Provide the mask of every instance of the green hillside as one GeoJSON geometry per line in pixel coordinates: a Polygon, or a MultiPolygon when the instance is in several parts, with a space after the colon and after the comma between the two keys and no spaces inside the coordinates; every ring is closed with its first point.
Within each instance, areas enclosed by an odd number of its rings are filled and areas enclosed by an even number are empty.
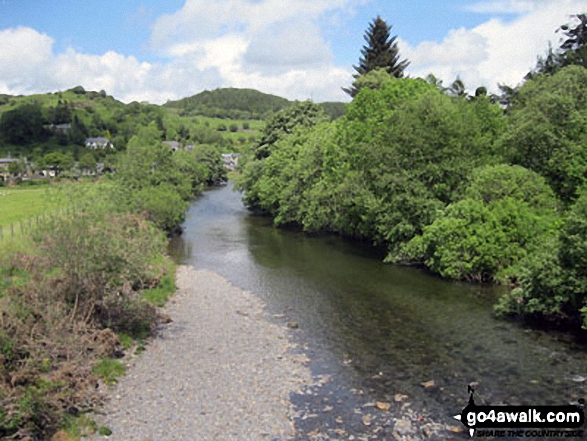
{"type": "MultiPolygon", "coordinates": [[[[134,102],[127,104],[117,100],[103,91],[86,91],[81,85],[68,90],[52,93],[23,96],[0,95],[0,158],[10,154],[16,158],[26,158],[40,164],[51,154],[58,153],[68,156],[62,162],[78,161],[88,153],[98,162],[107,162],[106,156],[125,149],[130,139],[149,126],[157,132],[161,141],[178,141],[182,146],[203,144],[213,145],[224,151],[240,152],[246,144],[256,140],[264,126],[264,119],[273,113],[294,103],[286,99],[254,90],[229,88],[203,92],[197,95],[176,101],[170,101],[163,106],[134,102]],[[86,138],[105,137],[112,142],[114,149],[94,150],[89,152],[85,146],[86,138]]],[[[321,104],[326,113],[333,119],[339,118],[344,113],[345,103],[330,102],[321,104]]],[[[85,160],[92,162],[91,157],[85,160]]],[[[49,156],[52,161],[56,158],[49,156]]]]}
{"type": "MultiPolygon", "coordinates": [[[[113,143],[115,150],[124,150],[131,137],[137,134],[142,128],[153,125],[158,132],[162,141],[177,141],[184,145],[212,144],[229,151],[238,151],[242,143],[249,142],[257,136],[260,124],[244,124],[245,119],[238,121],[221,121],[227,126],[224,131],[219,130],[216,124],[205,119],[191,116],[181,116],[170,109],[156,105],[135,102],[124,104],[103,92],[86,91],[79,86],[72,89],[60,92],[25,96],[0,95],[0,158],[9,152],[15,157],[38,158],[52,152],[59,152],[72,155],[76,161],[86,151],[85,140],[89,137],[106,137],[113,143]]],[[[98,150],[91,153],[100,161],[111,152],[98,150]]]]}
{"type": "MultiPolygon", "coordinates": [[[[264,93],[251,89],[223,88],[210,91],[205,91],[193,96],[174,101],[168,101],[163,107],[173,109],[183,116],[189,115],[228,119],[264,119],[270,114],[278,111],[294,103],[282,97],[264,93]]],[[[331,118],[335,119],[343,115],[346,103],[336,102],[329,102],[320,104],[331,118]]]]}
{"type": "Polygon", "coordinates": [[[193,96],[181,99],[177,101],[169,101],[163,106],[169,108],[180,109],[182,115],[199,115],[211,117],[235,119],[264,119],[269,113],[278,111],[290,104],[288,100],[277,96],[263,93],[256,90],[250,89],[223,88],[210,91],[205,91],[193,96]]]}

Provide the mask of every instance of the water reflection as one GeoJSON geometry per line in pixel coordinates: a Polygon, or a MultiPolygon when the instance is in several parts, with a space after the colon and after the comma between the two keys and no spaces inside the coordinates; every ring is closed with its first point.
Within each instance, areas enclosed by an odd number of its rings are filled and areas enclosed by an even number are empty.
{"type": "Polygon", "coordinates": [[[442,281],[419,270],[382,264],[380,256],[367,247],[332,236],[308,236],[296,231],[286,231],[273,228],[268,219],[249,215],[239,197],[229,186],[208,192],[188,211],[184,236],[174,239],[170,249],[177,260],[202,268],[212,269],[241,287],[257,292],[275,312],[286,311],[289,317],[299,322],[304,338],[308,339],[316,357],[320,358],[351,387],[364,388],[378,398],[404,392],[437,417],[447,420],[466,398],[466,383],[476,382],[479,400],[494,403],[562,404],[585,395],[585,383],[576,381],[581,376],[587,376],[587,357],[583,348],[557,341],[552,335],[523,329],[513,324],[493,319],[491,307],[498,293],[496,289],[442,281]],[[437,387],[426,389],[420,384],[433,379],[437,387]],[[342,368],[350,359],[351,370],[342,368]]]}

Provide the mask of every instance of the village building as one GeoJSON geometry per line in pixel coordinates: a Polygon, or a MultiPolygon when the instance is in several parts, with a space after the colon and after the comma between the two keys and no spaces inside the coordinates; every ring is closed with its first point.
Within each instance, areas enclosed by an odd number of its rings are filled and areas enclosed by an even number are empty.
{"type": "Polygon", "coordinates": [[[163,144],[164,145],[168,146],[170,148],[172,152],[176,152],[181,149],[181,144],[177,141],[164,141],[163,144]]]}
{"type": "Polygon", "coordinates": [[[225,167],[230,170],[235,170],[238,165],[238,160],[240,155],[235,153],[224,153],[221,155],[225,167]]]}
{"type": "Polygon", "coordinates": [[[7,180],[10,175],[8,170],[10,164],[18,161],[19,160],[10,157],[10,154],[9,156],[4,158],[0,158],[0,179],[5,180],[7,180]]]}
{"type": "Polygon", "coordinates": [[[114,147],[112,143],[108,138],[102,137],[94,137],[92,138],[87,138],[85,142],[85,146],[88,148],[95,149],[93,150],[99,149],[103,150],[107,148],[113,149],[114,147]]]}

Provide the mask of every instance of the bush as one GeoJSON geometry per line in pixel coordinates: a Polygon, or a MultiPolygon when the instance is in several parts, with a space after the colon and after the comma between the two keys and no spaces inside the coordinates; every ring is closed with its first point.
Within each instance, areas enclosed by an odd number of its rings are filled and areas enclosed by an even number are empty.
{"type": "Polygon", "coordinates": [[[423,233],[411,240],[400,255],[400,259],[424,262],[427,267],[447,278],[458,279],[480,282],[502,282],[515,281],[521,260],[541,246],[546,237],[555,233],[558,223],[558,203],[552,191],[538,174],[517,166],[499,165],[484,167],[474,171],[472,181],[464,192],[466,198],[450,205],[430,225],[423,227],[423,233]]]}
{"type": "Polygon", "coordinates": [[[142,189],[133,194],[133,206],[136,211],[144,214],[147,219],[151,221],[158,227],[167,232],[174,232],[178,230],[185,217],[185,213],[189,205],[170,185],[162,185],[157,187],[150,187],[142,189]]]}
{"type": "Polygon", "coordinates": [[[116,310],[127,308],[133,304],[134,290],[150,286],[158,269],[151,264],[164,250],[164,238],[149,223],[134,215],[112,215],[96,210],[85,212],[78,212],[75,218],[57,217],[47,222],[36,234],[36,241],[50,268],[56,271],[62,279],[59,285],[59,289],[73,319],[78,318],[86,322],[94,320],[104,326],[116,326],[112,319],[120,315],[126,315],[116,310]]]}
{"type": "Polygon", "coordinates": [[[230,132],[233,132],[234,133],[238,131],[238,126],[235,124],[231,124],[229,128],[230,132]]]}
{"type": "Polygon", "coordinates": [[[217,131],[225,131],[227,130],[226,125],[222,124],[219,124],[216,128],[217,131]]]}
{"type": "Polygon", "coordinates": [[[529,318],[544,320],[560,325],[587,328],[587,188],[583,188],[578,199],[566,215],[558,237],[546,243],[525,261],[522,269],[518,288],[502,298],[496,308],[497,314],[514,314],[529,318]]]}

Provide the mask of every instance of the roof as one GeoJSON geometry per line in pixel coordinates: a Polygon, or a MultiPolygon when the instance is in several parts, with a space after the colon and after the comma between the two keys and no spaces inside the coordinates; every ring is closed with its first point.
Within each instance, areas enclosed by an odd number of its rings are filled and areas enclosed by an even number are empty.
{"type": "Polygon", "coordinates": [[[85,142],[88,143],[108,143],[111,141],[107,138],[103,137],[97,137],[93,138],[87,138],[85,142]]]}

